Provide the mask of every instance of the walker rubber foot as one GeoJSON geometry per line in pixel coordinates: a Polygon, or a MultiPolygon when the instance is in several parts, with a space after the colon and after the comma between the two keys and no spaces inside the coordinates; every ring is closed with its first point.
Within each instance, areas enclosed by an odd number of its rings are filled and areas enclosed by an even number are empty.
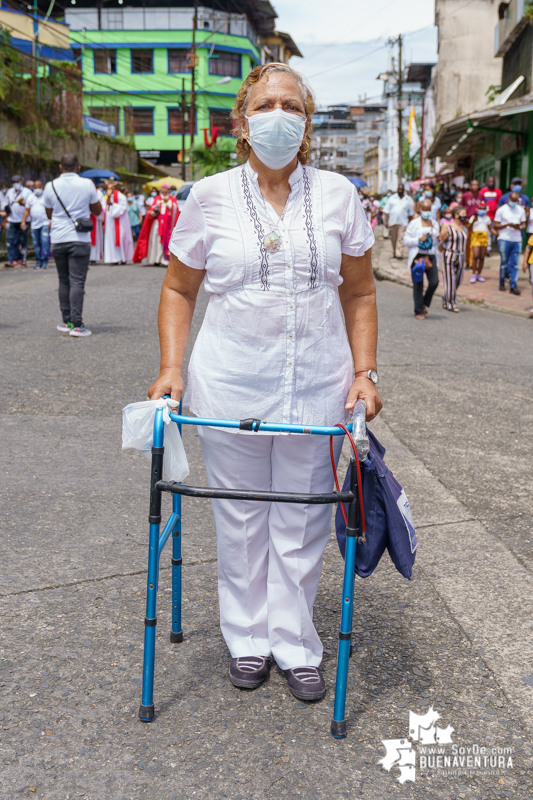
{"type": "Polygon", "coordinates": [[[347,734],[346,727],[346,720],[339,721],[335,720],[332,720],[330,729],[331,733],[334,738],[345,738],[347,734]]]}
{"type": "Polygon", "coordinates": [[[139,711],[139,717],[141,721],[146,722],[151,722],[154,717],[154,704],[147,706],[141,705],[139,711]]]}
{"type": "Polygon", "coordinates": [[[170,633],[170,642],[173,643],[180,643],[184,641],[183,631],[178,632],[176,633],[172,631],[170,633]]]}

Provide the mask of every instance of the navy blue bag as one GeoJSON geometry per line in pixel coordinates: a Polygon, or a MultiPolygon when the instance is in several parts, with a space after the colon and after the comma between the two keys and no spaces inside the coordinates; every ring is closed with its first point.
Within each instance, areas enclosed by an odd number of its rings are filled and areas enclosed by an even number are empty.
{"type": "MultiPolygon", "coordinates": [[[[355,573],[364,578],[370,576],[377,566],[386,548],[397,570],[407,579],[411,579],[416,553],[417,542],[409,503],[404,491],[384,462],[385,449],[371,432],[367,429],[370,448],[369,455],[361,464],[361,471],[364,511],[366,526],[366,543],[356,545],[355,573]]],[[[335,519],[337,540],[342,557],[345,558],[346,534],[346,526],[339,504],[335,519]]],[[[343,491],[349,491],[349,469],[343,487],[343,491]]]]}

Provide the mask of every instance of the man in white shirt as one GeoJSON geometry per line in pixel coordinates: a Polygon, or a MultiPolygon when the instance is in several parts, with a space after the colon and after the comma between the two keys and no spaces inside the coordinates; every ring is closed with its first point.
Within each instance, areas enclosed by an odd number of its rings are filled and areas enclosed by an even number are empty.
{"type": "Polygon", "coordinates": [[[403,240],[406,228],[413,216],[414,206],[413,200],[405,193],[404,185],[399,183],[397,192],[389,198],[383,210],[384,220],[385,226],[389,229],[393,253],[393,258],[400,259],[403,257],[402,252],[403,240]]]}
{"type": "Polygon", "coordinates": [[[77,156],[71,152],[63,155],[60,166],[61,177],[46,184],[44,192],[44,201],[48,218],[52,220],[51,239],[53,253],[59,277],[59,299],[63,322],[57,326],[58,331],[66,332],[75,337],[88,337],[92,332],[83,325],[82,315],[85,283],[89,265],[91,242],[90,231],[79,233],[75,221],[88,219],[91,213],[98,217],[102,210],[94,184],[90,179],[78,177],[79,165],[77,156]]]}
{"type": "Polygon", "coordinates": [[[144,194],[140,193],[136,193],[134,196],[135,201],[138,205],[141,216],[144,217],[146,213],[146,199],[144,194]]]}
{"type": "Polygon", "coordinates": [[[31,232],[35,253],[36,263],[34,269],[48,269],[48,265],[50,245],[50,230],[51,224],[47,216],[44,202],[43,191],[43,186],[41,180],[36,180],[31,194],[26,201],[26,206],[24,210],[21,226],[21,230],[26,230],[28,225],[28,218],[31,223],[31,232]]]}
{"type": "Polygon", "coordinates": [[[507,202],[497,209],[494,220],[494,228],[498,235],[498,248],[501,256],[500,273],[500,291],[506,291],[505,281],[510,280],[510,293],[516,295],[522,294],[517,286],[518,264],[522,239],[522,233],[526,226],[526,214],[523,206],[519,205],[520,196],[519,192],[511,191],[507,202]]]}
{"type": "Polygon", "coordinates": [[[15,174],[12,178],[12,187],[6,192],[6,204],[9,206],[10,212],[7,218],[6,227],[6,240],[8,255],[8,260],[4,267],[13,267],[19,265],[26,268],[27,246],[27,230],[21,229],[21,225],[25,206],[28,198],[33,192],[23,186],[21,175],[15,174]]]}

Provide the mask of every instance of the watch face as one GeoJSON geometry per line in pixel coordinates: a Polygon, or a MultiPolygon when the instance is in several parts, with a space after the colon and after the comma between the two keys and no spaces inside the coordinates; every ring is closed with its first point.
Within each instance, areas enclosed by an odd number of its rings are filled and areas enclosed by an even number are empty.
{"type": "Polygon", "coordinates": [[[375,384],[378,384],[379,380],[379,378],[378,374],[376,370],[369,370],[368,375],[369,379],[375,384]]]}

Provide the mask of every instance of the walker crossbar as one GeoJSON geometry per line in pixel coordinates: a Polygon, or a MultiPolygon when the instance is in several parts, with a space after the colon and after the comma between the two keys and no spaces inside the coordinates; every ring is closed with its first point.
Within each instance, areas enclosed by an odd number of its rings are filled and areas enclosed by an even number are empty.
{"type": "MultiPolygon", "coordinates": [[[[181,620],[182,588],[181,527],[181,495],[194,497],[308,504],[323,504],[348,503],[345,561],[333,720],[331,724],[331,733],[336,738],[344,738],[346,734],[345,709],[353,611],[356,542],[359,533],[358,524],[359,515],[357,485],[357,472],[354,457],[351,458],[349,491],[312,494],[304,494],[188,486],[172,481],[162,481],[164,450],[164,428],[163,409],[156,409],[153,440],[149,521],[150,525],[142,689],[139,718],[146,723],[154,719],[153,687],[154,683],[156,618],[160,555],[166,543],[172,535],[172,627],[169,640],[175,644],[183,641],[181,620]],[[172,512],[161,533],[161,500],[163,492],[172,493],[172,512]]],[[[177,424],[180,431],[182,424],[206,425],[252,431],[303,433],[333,436],[343,435],[344,431],[337,427],[293,425],[262,422],[256,419],[239,420],[211,420],[182,416],[180,403],[179,414],[170,413],[171,421],[177,424]]],[[[351,431],[352,424],[345,426],[351,431]]]]}
{"type": "Polygon", "coordinates": [[[182,495],[207,498],[232,499],[309,504],[334,504],[339,502],[351,503],[354,498],[351,492],[335,492],[320,494],[297,494],[265,491],[260,493],[249,490],[238,490],[190,486],[171,481],[172,482],[159,481],[156,485],[156,490],[163,492],[169,492],[182,495]]]}

